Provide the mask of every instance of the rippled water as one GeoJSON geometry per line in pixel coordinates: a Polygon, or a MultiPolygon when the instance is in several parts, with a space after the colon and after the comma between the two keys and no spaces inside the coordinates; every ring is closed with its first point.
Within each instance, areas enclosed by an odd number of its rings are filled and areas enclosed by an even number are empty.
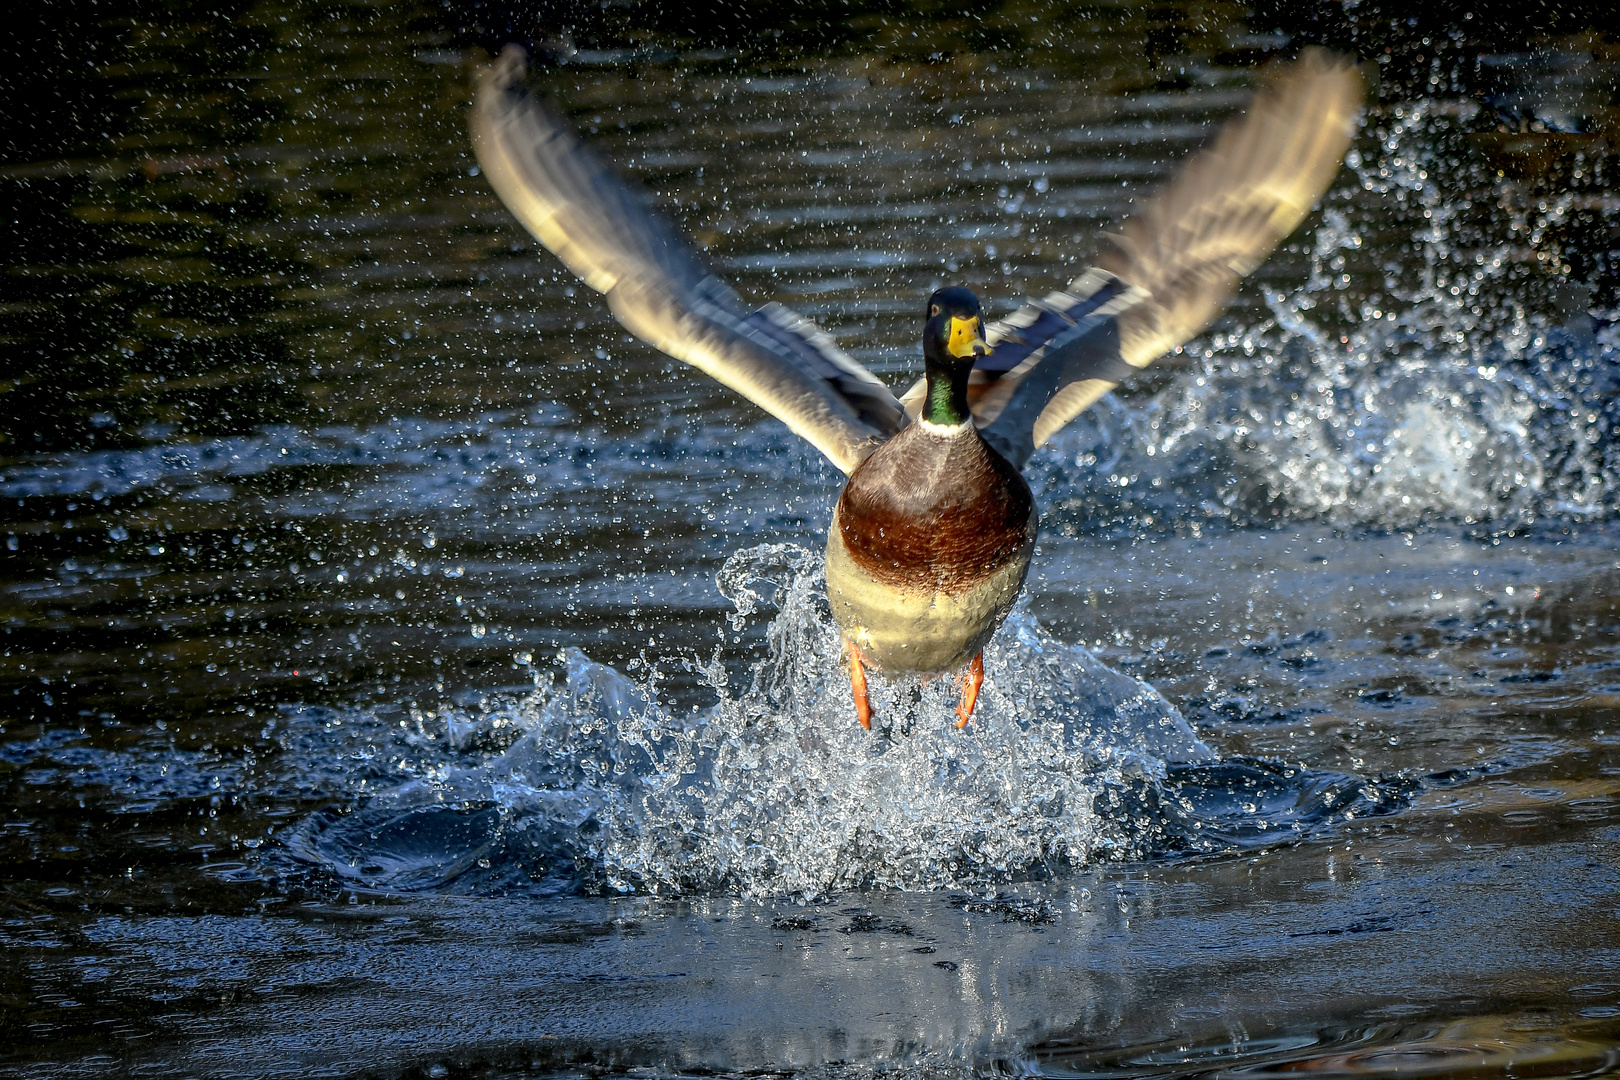
{"type": "Polygon", "coordinates": [[[64,5],[18,38],[40,81],[7,135],[3,396],[0,709],[0,1073],[379,1075],[651,1071],[1175,1076],[1309,1071],[1339,1075],[1596,1076],[1617,1068],[1616,883],[1620,427],[1613,134],[1617,56],[1578,7],[1528,37],[1507,17],[1443,24],[1357,5],[1308,15],[1192,6],[720,12],[286,4],[207,9],[158,2],[121,14],[64,5]],[[1030,463],[1044,525],[1026,599],[986,652],[987,685],[972,726],[955,731],[952,683],[875,682],[876,731],[856,727],[816,554],[840,477],[771,419],[636,343],[510,219],[476,172],[463,129],[470,74],[489,47],[518,36],[553,61],[538,78],[748,294],[805,310],[893,386],[911,381],[920,301],[945,280],[972,284],[997,314],[1083,268],[1115,221],[1238,106],[1264,57],[1319,38],[1380,58],[1380,97],[1325,204],[1208,333],[1098,405],[1030,463]]]}

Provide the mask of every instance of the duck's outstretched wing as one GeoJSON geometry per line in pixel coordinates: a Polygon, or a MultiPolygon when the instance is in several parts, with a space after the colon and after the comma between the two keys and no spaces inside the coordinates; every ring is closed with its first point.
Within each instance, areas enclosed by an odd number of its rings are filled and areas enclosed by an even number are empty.
{"type": "MultiPolygon", "coordinates": [[[[986,331],[994,351],[976,365],[969,396],[982,436],[1018,466],[1039,446],[1123,379],[1198,333],[1217,315],[1240,278],[1256,268],[1304,218],[1335,176],[1354,131],[1365,87],[1359,69],[1352,60],[1314,48],[1272,73],[1244,115],[1233,120],[1116,236],[1114,249],[1064,290],[1028,304],[986,331]]],[[[909,408],[922,397],[915,387],[902,399],[909,408]]]]}
{"type": "Polygon", "coordinates": [[[763,407],[816,447],[846,473],[908,421],[891,390],[850,357],[812,323],[776,303],[751,312],[734,291],[705,268],[697,254],[651,212],[635,190],[583,145],[570,122],[537,98],[526,85],[526,58],[521,48],[510,44],[480,79],[470,120],[476,156],[497,194],[520,222],[587,284],[606,295],[616,318],[637,337],[702,371],[763,407]]]}

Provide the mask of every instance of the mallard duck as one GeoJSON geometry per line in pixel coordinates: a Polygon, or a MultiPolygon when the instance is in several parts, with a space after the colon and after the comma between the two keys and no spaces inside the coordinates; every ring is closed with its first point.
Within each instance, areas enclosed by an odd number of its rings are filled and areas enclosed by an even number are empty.
{"type": "Polygon", "coordinates": [[[924,376],[899,398],[809,321],[775,302],[754,309],[710,271],[629,185],[587,149],[565,118],[530,91],[524,51],[510,45],[480,79],[470,123],[481,171],[516,218],[588,285],[604,294],[616,318],[637,337],[720,381],[782,420],[849,476],[831,519],[825,552],[829,603],[846,645],[855,716],[870,729],[867,667],[892,675],[962,672],[958,727],[969,722],[983,678],[982,651],[1023,587],[1037,532],[1037,508],[1020,469],[1036,448],[1118,383],[1195,335],[1216,316],[1236,284],[1297,227],[1337,172],[1352,135],[1364,88],[1359,70],[1350,60],[1314,48],[1272,72],[1244,115],[1235,119],[1123,228],[1099,263],[1067,285],[986,328],[978,297],[960,285],[939,289],[928,299],[923,326],[924,376]]]}

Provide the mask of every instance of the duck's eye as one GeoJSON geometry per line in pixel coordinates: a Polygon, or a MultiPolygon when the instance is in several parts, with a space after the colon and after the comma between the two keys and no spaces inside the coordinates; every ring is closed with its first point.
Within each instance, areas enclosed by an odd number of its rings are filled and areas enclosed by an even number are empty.
{"type": "Polygon", "coordinates": [[[930,311],[931,316],[938,316],[940,313],[940,306],[936,304],[931,306],[930,311]]]}

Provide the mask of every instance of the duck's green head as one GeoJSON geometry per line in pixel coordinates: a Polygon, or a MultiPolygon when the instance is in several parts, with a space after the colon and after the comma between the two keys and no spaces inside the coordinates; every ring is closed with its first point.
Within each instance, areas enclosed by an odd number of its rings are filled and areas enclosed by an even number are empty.
{"type": "Polygon", "coordinates": [[[960,286],[951,286],[935,291],[928,302],[923,344],[929,391],[921,417],[931,424],[954,427],[967,421],[970,416],[967,400],[968,379],[977,358],[992,351],[985,340],[982,310],[979,300],[971,290],[960,286]]]}
{"type": "Polygon", "coordinates": [[[991,351],[984,339],[982,310],[979,300],[971,290],[960,286],[951,286],[934,291],[928,302],[924,339],[924,354],[926,360],[950,367],[966,364],[970,369],[975,359],[991,351]]]}

